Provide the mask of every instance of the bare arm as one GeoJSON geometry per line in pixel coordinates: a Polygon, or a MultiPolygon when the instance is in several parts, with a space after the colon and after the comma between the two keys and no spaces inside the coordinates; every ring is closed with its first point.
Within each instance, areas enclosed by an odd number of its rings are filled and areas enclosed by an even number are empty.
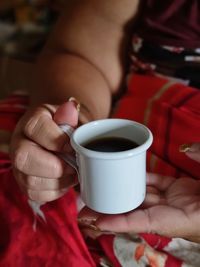
{"type": "Polygon", "coordinates": [[[137,11],[138,4],[138,0],[126,0],[122,1],[110,0],[103,0],[99,1],[89,0],[72,0],[60,18],[54,30],[50,39],[40,57],[37,64],[38,84],[32,92],[32,103],[36,104],[41,102],[56,103],[62,103],[72,96],[76,97],[82,104],[83,108],[80,117],[83,122],[89,120],[107,117],[110,112],[112,95],[118,92],[123,79],[124,71],[124,56],[126,44],[125,36],[127,35],[126,28],[127,24],[133,19],[137,11]]]}

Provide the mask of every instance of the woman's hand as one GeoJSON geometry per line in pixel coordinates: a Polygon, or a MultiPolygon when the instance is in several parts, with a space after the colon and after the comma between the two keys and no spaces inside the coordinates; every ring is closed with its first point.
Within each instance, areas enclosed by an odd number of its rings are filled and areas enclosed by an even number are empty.
{"type": "Polygon", "coordinates": [[[59,107],[52,105],[42,105],[27,112],[19,122],[13,135],[11,146],[11,157],[13,165],[14,174],[19,185],[23,192],[27,194],[29,198],[38,202],[45,202],[54,200],[64,195],[68,188],[76,184],[77,182],[75,178],[75,170],[60,159],[55,152],[72,153],[72,149],[69,144],[69,137],[59,128],[57,124],[68,124],[76,128],[78,121],[77,103],[74,101],[69,101],[59,107]]]}
{"type": "Polygon", "coordinates": [[[96,213],[86,208],[85,208],[80,212],[79,219],[82,224],[88,224],[90,229],[101,231],[122,232],[143,233],[141,232],[155,233],[169,237],[180,237],[191,240],[191,241],[200,242],[200,181],[187,177],[176,179],[172,177],[165,177],[155,174],[148,174],[147,180],[148,189],[146,198],[142,206],[135,210],[126,214],[114,215],[104,215],[96,213]],[[92,222],[92,227],[90,223],[90,222],[92,222]],[[94,224],[94,219],[96,220],[94,224]]]}

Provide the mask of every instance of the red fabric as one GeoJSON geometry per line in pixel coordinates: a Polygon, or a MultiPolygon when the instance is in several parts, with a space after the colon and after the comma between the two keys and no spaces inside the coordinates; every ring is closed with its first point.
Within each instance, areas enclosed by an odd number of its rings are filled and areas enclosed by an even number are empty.
{"type": "Polygon", "coordinates": [[[148,242],[152,247],[156,246],[158,250],[162,250],[164,247],[168,245],[171,240],[171,239],[166,237],[162,237],[162,240],[159,235],[143,233],[139,235],[141,235],[142,239],[143,238],[148,241],[148,242]]]}
{"type": "Polygon", "coordinates": [[[91,257],[80,233],[76,221],[76,216],[75,197],[73,191],[69,192],[66,196],[56,201],[50,203],[44,206],[43,210],[45,213],[47,223],[40,220],[37,221],[36,231],[33,230],[33,213],[28,205],[25,197],[23,197],[16,184],[10,171],[7,171],[3,174],[1,174],[1,190],[4,189],[0,196],[0,209],[3,213],[1,211],[0,228],[0,237],[1,249],[0,266],[4,267],[13,266],[31,266],[35,267],[42,266],[78,266],[90,267],[95,265],[91,257]]]}
{"type": "Polygon", "coordinates": [[[113,249],[113,245],[114,235],[103,235],[99,237],[98,240],[102,247],[102,248],[106,253],[108,257],[112,263],[114,267],[119,267],[121,266],[114,253],[113,249]]]}
{"type": "Polygon", "coordinates": [[[154,138],[154,142],[150,149],[151,153],[148,156],[148,169],[152,171],[166,175],[173,175],[177,177],[183,175],[187,175],[200,179],[199,164],[185,156],[184,153],[179,153],[179,145],[186,143],[199,142],[200,130],[200,113],[199,109],[200,97],[200,90],[177,83],[170,85],[169,80],[153,76],[133,74],[129,81],[129,91],[118,104],[117,111],[114,117],[128,118],[146,124],[152,131],[154,138]],[[152,152],[155,157],[155,163],[153,167],[150,163],[152,157],[152,152]]]}

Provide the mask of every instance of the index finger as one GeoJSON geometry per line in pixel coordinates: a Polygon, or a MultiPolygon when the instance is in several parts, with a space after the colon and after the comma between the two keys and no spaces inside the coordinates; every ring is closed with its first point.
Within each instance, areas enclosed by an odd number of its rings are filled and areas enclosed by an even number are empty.
{"type": "Polygon", "coordinates": [[[26,119],[24,121],[22,127],[23,132],[27,138],[28,137],[31,140],[35,142],[44,148],[48,150],[55,151],[55,152],[60,151],[63,149],[65,143],[67,142],[68,138],[56,124],[53,120],[52,115],[49,110],[45,108],[45,106],[37,108],[32,112],[33,113],[28,114],[26,119]]]}
{"type": "MultiPolygon", "coordinates": [[[[48,150],[56,152],[63,150],[64,146],[68,140],[68,136],[61,130],[55,122],[53,118],[54,114],[53,115],[49,108],[50,105],[44,105],[37,108],[31,112],[27,114],[21,124],[21,128],[23,129],[23,133],[30,139],[48,150]]],[[[71,102],[66,102],[58,108],[58,117],[63,115],[64,119],[63,123],[68,124],[72,126],[76,126],[78,122],[78,113],[75,105],[71,102]]]]}

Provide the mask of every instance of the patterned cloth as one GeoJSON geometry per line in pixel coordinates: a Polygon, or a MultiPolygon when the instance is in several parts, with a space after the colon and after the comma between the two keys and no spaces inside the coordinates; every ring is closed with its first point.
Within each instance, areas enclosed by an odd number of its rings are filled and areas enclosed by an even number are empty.
{"type": "Polygon", "coordinates": [[[131,71],[144,74],[151,74],[159,76],[164,76],[169,78],[183,83],[200,89],[200,78],[199,74],[200,70],[200,48],[192,49],[186,49],[183,47],[177,47],[156,45],[148,42],[135,34],[132,39],[131,64],[131,71]]]}
{"type": "MultiPolygon", "coordinates": [[[[200,267],[200,245],[178,238],[170,239],[153,234],[125,235],[104,234],[95,240],[84,239],[77,224],[77,195],[72,189],[62,198],[42,206],[46,219],[46,223],[38,217],[36,231],[33,226],[34,216],[25,196],[20,192],[13,176],[10,159],[6,148],[9,144],[9,139],[19,118],[24,114],[28,104],[28,96],[13,95],[0,102],[0,188],[0,240],[1,248],[0,267],[24,267],[28,266],[37,267],[43,266],[54,267],[75,266],[85,267],[100,266],[129,267],[134,266],[169,267],[200,267]]],[[[127,118],[146,124],[154,134],[154,141],[147,157],[148,170],[165,175],[172,175],[178,177],[186,175],[196,179],[200,179],[199,165],[182,154],[178,152],[179,145],[183,143],[199,141],[200,131],[200,115],[199,111],[200,91],[191,87],[153,75],[132,74],[129,78],[128,85],[128,90],[116,106],[112,117],[127,118]]]]}

